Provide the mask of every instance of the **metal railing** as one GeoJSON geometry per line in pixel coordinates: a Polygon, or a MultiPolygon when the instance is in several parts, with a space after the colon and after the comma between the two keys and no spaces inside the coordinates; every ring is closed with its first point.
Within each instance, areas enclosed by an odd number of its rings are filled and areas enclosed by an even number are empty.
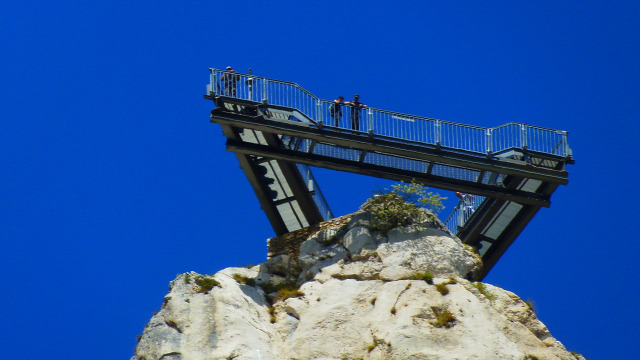
{"type": "Polygon", "coordinates": [[[460,200],[459,202],[444,222],[448,229],[455,233],[458,233],[458,229],[463,227],[466,222],[485,199],[485,197],[474,195],[470,195],[466,194],[464,200],[460,200]]]}
{"type": "MultiPolygon", "coordinates": [[[[314,201],[323,219],[328,220],[334,217],[332,212],[317,182],[310,169],[310,167],[304,164],[296,163],[298,170],[302,177],[304,182],[314,201]]],[[[299,139],[286,135],[281,137],[281,140],[284,146],[289,149],[294,149],[297,145],[299,139]]]]}
{"type": "Polygon", "coordinates": [[[310,169],[307,165],[300,164],[296,164],[306,184],[308,189],[312,192],[312,197],[317,206],[320,213],[323,219],[326,220],[332,219],[334,217],[325,198],[320,189],[310,169]]]}
{"type": "Polygon", "coordinates": [[[356,108],[343,103],[338,112],[331,113],[330,108],[334,101],[320,99],[295,83],[288,82],[218,69],[210,69],[210,82],[207,87],[207,95],[221,95],[246,100],[294,108],[322,126],[388,137],[400,140],[414,142],[480,154],[490,154],[512,149],[524,149],[564,157],[571,157],[572,153],[568,143],[568,132],[518,123],[509,123],[492,128],[480,127],[372,108],[356,108]]]}

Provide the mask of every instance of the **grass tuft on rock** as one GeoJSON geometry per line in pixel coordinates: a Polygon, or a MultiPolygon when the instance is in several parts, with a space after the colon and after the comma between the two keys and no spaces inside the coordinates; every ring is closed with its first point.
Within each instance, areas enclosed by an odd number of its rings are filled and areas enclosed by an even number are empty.
{"type": "Polygon", "coordinates": [[[211,277],[209,277],[200,275],[195,277],[196,288],[196,292],[201,293],[208,294],[215,286],[221,287],[220,283],[211,277]]]}
{"type": "Polygon", "coordinates": [[[372,344],[371,344],[367,347],[367,351],[370,353],[372,351],[377,347],[378,343],[377,339],[374,338],[372,344]]]}
{"type": "Polygon", "coordinates": [[[471,284],[483,295],[490,301],[494,301],[497,297],[496,295],[490,292],[489,292],[484,283],[478,282],[474,283],[471,284]]]}
{"type": "Polygon", "coordinates": [[[408,279],[413,280],[423,280],[429,284],[433,284],[433,278],[434,278],[433,274],[432,274],[428,272],[420,272],[413,275],[408,279]]]}
{"type": "Polygon", "coordinates": [[[449,294],[449,288],[447,287],[447,283],[440,283],[435,285],[436,290],[442,295],[444,296],[448,294],[449,294]]]}
{"type": "Polygon", "coordinates": [[[257,284],[256,283],[255,279],[247,277],[243,275],[237,273],[232,275],[233,279],[237,281],[239,284],[244,285],[254,286],[257,284]]]}
{"type": "Polygon", "coordinates": [[[448,328],[454,326],[456,319],[454,315],[450,311],[433,308],[434,313],[437,318],[431,323],[434,327],[441,328],[441,327],[448,328]]]}
{"type": "Polygon", "coordinates": [[[300,291],[297,287],[293,286],[288,286],[282,288],[277,291],[275,297],[274,301],[283,301],[289,298],[300,297],[304,296],[305,294],[304,292],[300,291]]]}

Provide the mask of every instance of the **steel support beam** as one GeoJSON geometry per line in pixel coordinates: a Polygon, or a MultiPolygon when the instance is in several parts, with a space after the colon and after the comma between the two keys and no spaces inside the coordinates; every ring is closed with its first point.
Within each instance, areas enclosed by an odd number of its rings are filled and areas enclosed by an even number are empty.
{"type": "Polygon", "coordinates": [[[337,146],[362,150],[400,157],[413,159],[480,171],[487,171],[496,172],[508,175],[519,176],[551,183],[568,184],[568,173],[564,170],[553,170],[533,166],[522,161],[500,158],[491,158],[440,148],[427,144],[419,144],[404,142],[400,140],[373,135],[372,137],[324,128],[318,128],[305,123],[286,120],[279,121],[275,120],[264,121],[261,116],[250,116],[222,111],[218,109],[214,109],[211,114],[211,122],[250,129],[308,139],[337,146]]]}
{"type": "Polygon", "coordinates": [[[466,181],[400,169],[330,157],[314,154],[301,153],[296,151],[284,149],[275,149],[268,146],[231,140],[227,140],[227,150],[237,153],[254,155],[330,169],[349,172],[397,181],[411,182],[413,180],[424,185],[446,190],[467,192],[488,197],[512,201],[523,204],[548,207],[550,203],[548,196],[513,189],[509,189],[496,186],[478,183],[474,181],[466,181]]]}

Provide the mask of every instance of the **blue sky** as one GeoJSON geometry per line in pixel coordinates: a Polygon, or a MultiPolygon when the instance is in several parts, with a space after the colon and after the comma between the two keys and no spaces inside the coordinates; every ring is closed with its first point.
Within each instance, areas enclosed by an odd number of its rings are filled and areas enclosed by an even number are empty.
{"type": "MultiPolygon", "coordinates": [[[[230,65],[244,73],[251,67],[256,75],[295,82],[322,98],[360,94],[362,102],[377,108],[482,126],[519,122],[568,131],[577,164],[570,167],[570,182],[554,193],[551,207],[542,209],[485,280],[535,302],[539,317],[566,347],[591,359],[635,359],[640,315],[636,301],[640,292],[637,271],[638,180],[640,69],[638,58],[640,3],[633,1],[493,1],[353,2],[326,1],[316,4],[288,1],[185,1],[91,2],[10,0],[0,3],[2,66],[0,153],[0,269],[3,280],[1,346],[4,358],[126,359],[132,355],[138,334],[161,304],[170,280],[182,272],[214,273],[226,267],[260,263],[266,258],[266,239],[274,234],[233,154],[226,152],[220,126],[208,122],[212,103],[203,100],[209,67],[220,68],[230,65]]],[[[353,212],[379,186],[389,186],[386,181],[324,170],[315,174],[336,216],[353,212]]]]}

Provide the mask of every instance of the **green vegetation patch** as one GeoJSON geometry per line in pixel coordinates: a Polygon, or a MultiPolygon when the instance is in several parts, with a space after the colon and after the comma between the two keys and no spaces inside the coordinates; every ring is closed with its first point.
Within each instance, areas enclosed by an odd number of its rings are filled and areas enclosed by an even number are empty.
{"type": "Polygon", "coordinates": [[[297,287],[293,286],[287,286],[280,289],[276,292],[275,301],[283,301],[289,298],[297,297],[301,297],[305,295],[305,293],[299,290],[297,287]]]}
{"type": "Polygon", "coordinates": [[[496,295],[490,292],[489,292],[484,283],[478,282],[474,283],[471,284],[483,295],[490,301],[494,301],[497,297],[496,295]]]}
{"type": "Polygon", "coordinates": [[[198,275],[194,279],[197,286],[196,289],[197,292],[207,294],[216,286],[221,287],[220,283],[211,277],[204,276],[198,275]]]}
{"type": "Polygon", "coordinates": [[[448,294],[450,290],[449,289],[447,286],[447,283],[440,283],[435,285],[436,290],[442,294],[443,296],[448,294]]]}
{"type": "Polygon", "coordinates": [[[237,281],[240,284],[244,285],[255,286],[256,284],[255,279],[247,277],[243,275],[237,273],[232,275],[233,279],[237,281]]]}
{"type": "Polygon", "coordinates": [[[419,225],[430,219],[432,215],[426,213],[419,208],[425,207],[437,214],[443,207],[442,200],[446,199],[438,194],[431,192],[427,192],[427,188],[412,181],[410,184],[403,183],[392,185],[392,190],[386,189],[380,191],[365,203],[363,210],[372,212],[374,219],[373,228],[384,233],[398,226],[405,226],[415,224],[419,225]]]}
{"type": "Polygon", "coordinates": [[[440,327],[449,328],[455,325],[456,319],[454,315],[450,311],[446,310],[442,310],[437,308],[433,308],[434,313],[436,318],[431,324],[435,327],[442,328],[440,327]]]}
{"type": "Polygon", "coordinates": [[[420,272],[413,275],[408,279],[413,280],[423,280],[429,284],[433,284],[433,278],[434,278],[433,274],[432,274],[428,272],[420,272]]]}
{"type": "Polygon", "coordinates": [[[525,302],[525,303],[531,311],[535,314],[537,311],[537,309],[535,303],[532,299],[527,299],[525,302]]]}
{"type": "Polygon", "coordinates": [[[270,321],[271,323],[275,323],[276,321],[275,310],[276,309],[272,306],[268,308],[268,310],[270,317],[270,321]]]}
{"type": "Polygon", "coordinates": [[[378,343],[377,339],[374,338],[372,344],[371,344],[367,347],[367,351],[370,353],[371,351],[377,347],[378,343]]]}

